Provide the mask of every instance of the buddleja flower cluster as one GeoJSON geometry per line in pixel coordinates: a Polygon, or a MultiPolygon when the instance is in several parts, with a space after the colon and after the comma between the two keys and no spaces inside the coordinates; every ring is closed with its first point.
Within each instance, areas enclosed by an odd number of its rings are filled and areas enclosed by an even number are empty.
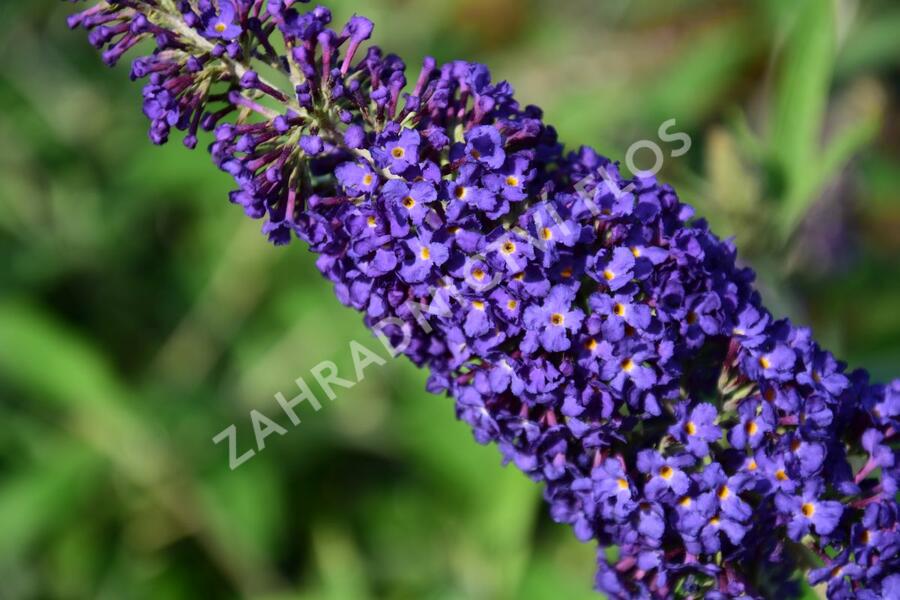
{"type": "Polygon", "coordinates": [[[396,340],[406,337],[405,355],[430,370],[429,389],[455,397],[458,416],[472,426],[477,442],[497,443],[505,459],[541,483],[554,520],[571,525],[580,540],[599,543],[596,588],[614,598],[786,598],[798,594],[797,568],[807,570],[811,584],[827,583],[828,598],[900,598],[898,510],[900,383],[871,385],[865,372],[850,372],[812,339],[810,331],[769,315],[752,285],[754,273],[736,265],[736,248],[714,236],[669,187],[648,176],[623,178],[615,163],[588,148],[566,153],[536,106],[519,106],[508,83],[492,83],[487,67],[460,61],[438,66],[430,57],[409,85],[401,58],[364,45],[374,26],[360,15],[332,30],[330,10],[287,0],[108,0],[71,17],[69,25],[85,27],[110,66],[142,41],[156,48],[132,62],[132,78],[145,80],[144,104],[153,143],[165,143],[174,127],[192,149],[200,131],[214,132],[209,148],[215,164],[236,180],[230,200],[264,223],[263,232],[277,245],[299,236],[318,255],[318,269],[334,283],[337,297],[396,340]]]}

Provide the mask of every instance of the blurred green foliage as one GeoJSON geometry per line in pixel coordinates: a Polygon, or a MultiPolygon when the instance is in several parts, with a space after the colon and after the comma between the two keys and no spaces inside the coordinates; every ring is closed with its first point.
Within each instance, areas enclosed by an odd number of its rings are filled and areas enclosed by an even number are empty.
{"type": "MultiPolygon", "coordinates": [[[[454,420],[451,401],[424,393],[424,374],[400,360],[367,370],[367,379],[315,413],[303,406],[296,429],[281,413],[272,395],[296,393],[293,382],[323,360],[335,360],[342,374],[352,373],[348,343],[354,339],[378,349],[353,313],[339,306],[301,245],[272,249],[225,196],[230,184],[202,152],[147,144],[138,86],[127,83],[127,68],[105,69],[81,34],[65,30],[66,3],[0,1],[0,474],[0,598],[126,598],[487,599],[592,598],[593,550],[548,520],[537,487],[511,468],[500,468],[498,451],[473,444],[467,428],[454,420]],[[236,471],[228,470],[226,446],[210,439],[230,424],[237,424],[240,453],[254,445],[248,413],[255,408],[289,429],[236,471]]],[[[671,118],[694,139],[688,155],[667,161],[662,175],[723,235],[735,235],[743,259],[757,268],[769,306],[806,324],[853,366],[867,365],[879,379],[896,376],[900,357],[900,175],[899,164],[900,6],[875,0],[733,1],[545,0],[334,0],[337,22],[358,10],[376,20],[376,41],[415,64],[425,55],[481,60],[515,84],[523,101],[542,105],[568,145],[590,144],[619,159],[636,139],[655,139],[659,124],[671,118]]]]}

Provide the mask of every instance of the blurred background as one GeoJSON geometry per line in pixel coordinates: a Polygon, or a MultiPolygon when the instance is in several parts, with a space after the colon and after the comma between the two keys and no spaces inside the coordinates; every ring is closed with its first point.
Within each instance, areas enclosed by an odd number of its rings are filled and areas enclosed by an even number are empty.
{"type": "MultiPolygon", "coordinates": [[[[126,65],[107,70],[80,33],[65,30],[65,2],[0,2],[0,598],[499,599],[590,598],[595,552],[546,517],[538,489],[512,468],[501,468],[497,449],[475,445],[467,428],[454,420],[452,401],[424,393],[425,375],[401,360],[368,369],[368,378],[316,412],[301,406],[302,425],[293,428],[272,397],[297,393],[293,381],[327,358],[351,373],[350,339],[375,347],[356,314],[338,305],[301,243],[275,249],[226,197],[230,181],[211,166],[205,151],[148,144],[138,86],[128,82],[126,65]],[[235,471],[228,470],[227,446],[210,440],[233,422],[241,453],[255,447],[248,413],[256,408],[289,430],[235,471]]],[[[338,24],[357,10],[377,22],[375,40],[416,67],[425,54],[482,61],[516,86],[521,101],[541,105],[568,145],[590,144],[618,160],[636,139],[656,140],[667,157],[660,178],[673,184],[723,236],[736,236],[742,260],[757,268],[768,306],[813,328],[817,337],[854,367],[866,365],[879,380],[900,376],[900,5],[884,0],[725,1],[721,0],[331,0],[338,24]],[[667,158],[676,145],[657,138],[659,125],[670,118],[693,139],[686,156],[667,158]]],[[[639,167],[653,158],[639,152],[639,167]]]]}

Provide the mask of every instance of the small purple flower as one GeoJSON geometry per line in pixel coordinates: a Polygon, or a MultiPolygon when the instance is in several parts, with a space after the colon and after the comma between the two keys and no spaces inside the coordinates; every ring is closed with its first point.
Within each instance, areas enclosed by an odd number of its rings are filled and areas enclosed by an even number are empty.
{"type": "MultiPolygon", "coordinates": [[[[828,598],[857,598],[851,585],[852,581],[858,581],[863,574],[863,569],[849,560],[848,552],[844,552],[823,567],[811,570],[809,574],[809,581],[811,585],[817,585],[828,582],[826,590],[828,598]]],[[[886,593],[883,586],[881,595],[876,597],[886,600],[900,597],[890,593],[886,593]]],[[[896,591],[900,594],[900,585],[896,591]]]]}
{"type": "Polygon", "coordinates": [[[694,464],[694,457],[685,454],[669,457],[662,457],[656,450],[644,450],[638,453],[637,460],[637,469],[651,477],[644,486],[644,491],[650,499],[658,499],[670,490],[678,497],[686,494],[690,485],[690,479],[683,469],[694,464]]]}
{"type": "Polygon", "coordinates": [[[639,331],[645,330],[651,323],[651,308],[643,303],[634,301],[632,295],[622,294],[611,296],[601,293],[594,293],[589,299],[589,306],[595,314],[607,316],[601,327],[604,338],[611,341],[618,341],[625,337],[628,326],[639,331]]]}
{"type": "Polygon", "coordinates": [[[415,182],[410,185],[401,180],[391,179],[383,185],[381,192],[390,212],[393,232],[397,235],[405,235],[410,222],[417,225],[422,223],[429,211],[429,203],[434,202],[438,196],[432,183],[424,181],[415,182]]]}
{"type": "Polygon", "coordinates": [[[621,391],[626,381],[632,381],[639,390],[646,390],[652,387],[657,381],[656,371],[647,363],[654,358],[654,354],[650,348],[643,344],[633,344],[614,347],[605,340],[599,344],[598,355],[602,362],[601,377],[609,382],[610,387],[621,391]]]}
{"type": "Polygon", "coordinates": [[[400,134],[385,142],[383,146],[373,150],[373,155],[380,165],[388,167],[392,173],[400,175],[410,167],[419,164],[419,148],[421,140],[420,134],[416,131],[411,129],[403,129],[400,134]]]}
{"type": "Polygon", "coordinates": [[[732,544],[740,544],[747,532],[747,526],[721,513],[718,499],[715,492],[711,491],[701,494],[689,502],[680,519],[680,527],[685,537],[686,546],[693,553],[717,553],[722,549],[721,534],[723,533],[732,544]]]}
{"type": "Polygon", "coordinates": [[[527,158],[519,156],[511,156],[506,161],[504,168],[496,173],[490,173],[484,177],[484,182],[487,188],[509,201],[516,202],[524,200],[527,196],[525,185],[534,175],[534,171],[531,167],[531,163],[527,158]]]}
{"type": "Polygon", "coordinates": [[[358,196],[370,193],[375,190],[379,182],[377,175],[366,165],[354,162],[350,162],[338,166],[335,173],[337,180],[349,196],[358,196]]]}
{"type": "Polygon", "coordinates": [[[661,541],[666,529],[665,524],[665,513],[663,508],[658,502],[642,501],[637,506],[637,510],[633,511],[637,522],[635,527],[639,533],[647,538],[654,545],[658,545],[661,541]]]}
{"type": "Polygon", "coordinates": [[[794,493],[798,486],[796,472],[796,465],[793,466],[786,461],[790,456],[783,452],[776,454],[771,458],[762,454],[758,455],[756,461],[768,487],[772,490],[788,494],[794,493]]]}
{"type": "Polygon", "coordinates": [[[714,423],[719,414],[713,405],[705,403],[698,404],[689,411],[689,403],[680,403],[676,408],[677,422],[669,430],[669,434],[685,445],[686,450],[695,456],[703,458],[709,454],[709,444],[718,441],[721,436],[721,429],[714,423]]]}
{"type": "Polygon", "coordinates": [[[233,40],[239,36],[243,30],[239,24],[235,23],[236,9],[232,0],[218,0],[219,4],[219,10],[217,13],[212,7],[203,13],[201,21],[203,29],[203,35],[208,38],[212,39],[233,40]]]}
{"type": "Polygon", "coordinates": [[[493,310],[489,303],[481,298],[476,298],[471,300],[467,303],[468,307],[465,316],[463,329],[466,335],[470,337],[475,337],[484,335],[494,328],[493,310]]]}
{"type": "Polygon", "coordinates": [[[588,266],[588,273],[597,281],[605,284],[614,292],[631,282],[635,263],[635,258],[631,250],[625,247],[616,247],[611,255],[607,252],[597,256],[593,264],[588,266]]]}
{"type": "Polygon", "coordinates": [[[743,448],[747,446],[754,449],[760,446],[767,434],[776,428],[776,415],[771,405],[764,402],[744,401],[738,408],[738,414],[741,420],[729,431],[729,441],[735,448],[743,448]]]}
{"type": "Polygon", "coordinates": [[[810,356],[804,361],[806,370],[797,375],[797,381],[812,388],[823,390],[829,394],[836,396],[845,390],[849,384],[847,377],[842,372],[842,365],[835,359],[833,355],[818,348],[814,348],[810,356]]]}
{"type": "Polygon", "coordinates": [[[512,294],[506,288],[498,288],[491,292],[490,298],[492,303],[496,308],[496,315],[517,331],[519,328],[519,317],[521,313],[521,300],[512,294]]]}
{"type": "Polygon", "coordinates": [[[765,341],[765,337],[764,333],[770,321],[768,314],[764,311],[759,310],[756,306],[751,305],[747,305],[740,313],[736,324],[733,329],[733,335],[744,346],[748,348],[755,348],[765,341]]]}
{"type": "Polygon", "coordinates": [[[876,429],[868,429],[863,434],[861,440],[862,446],[869,455],[869,467],[889,468],[894,466],[897,461],[896,452],[887,444],[883,443],[885,440],[885,435],[876,429]]]}
{"type": "Polygon", "coordinates": [[[719,335],[721,327],[721,320],[719,316],[719,311],[721,307],[721,301],[719,295],[714,293],[703,293],[687,299],[688,310],[682,325],[682,330],[689,344],[694,347],[700,346],[705,339],[705,335],[719,335]]]}
{"type": "Polygon", "coordinates": [[[493,268],[503,270],[511,274],[521,273],[534,256],[533,246],[520,236],[510,232],[506,233],[490,243],[487,252],[487,258],[493,268]]]}
{"type": "Polygon", "coordinates": [[[701,489],[711,490],[718,501],[721,512],[731,518],[744,523],[750,518],[752,511],[750,507],[740,495],[746,488],[751,479],[744,473],[737,473],[731,476],[727,476],[719,463],[713,462],[705,467],[699,478],[701,489]]]}
{"type": "Polygon", "coordinates": [[[789,519],[787,528],[788,534],[792,540],[798,541],[812,529],[819,535],[827,535],[833,532],[839,523],[844,509],[840,502],[831,500],[821,500],[819,486],[812,482],[804,486],[803,492],[799,497],[782,494],[775,495],[776,505],[780,513],[789,519]]]}
{"type": "Polygon", "coordinates": [[[391,251],[381,248],[375,251],[373,255],[364,259],[359,263],[360,269],[367,277],[379,277],[395,270],[398,263],[397,256],[391,251]]]}
{"type": "Polygon", "coordinates": [[[499,205],[496,193],[480,186],[474,175],[475,165],[465,165],[459,170],[457,180],[444,182],[444,195],[450,199],[450,214],[463,210],[463,206],[479,209],[485,211],[496,211],[499,205]]]}
{"type": "Polygon", "coordinates": [[[579,328],[584,317],[582,310],[570,308],[575,295],[570,288],[563,286],[554,286],[542,306],[531,305],[526,308],[523,317],[523,322],[526,328],[540,333],[540,343],[547,351],[556,352],[568,350],[571,345],[570,332],[575,331],[579,328]]]}
{"type": "Polygon", "coordinates": [[[406,245],[409,255],[400,270],[401,277],[410,282],[420,282],[426,280],[431,273],[434,267],[444,264],[449,256],[449,250],[440,237],[427,230],[421,230],[418,237],[407,240],[406,245]]]}
{"type": "Polygon", "coordinates": [[[748,362],[747,371],[753,377],[784,381],[791,379],[793,375],[792,370],[796,362],[796,354],[791,348],[784,344],[778,342],[771,350],[753,353],[748,355],[748,362]]]}
{"type": "Polygon", "coordinates": [[[519,220],[520,226],[532,233],[532,244],[544,253],[544,265],[548,266],[557,260],[559,255],[556,250],[559,245],[568,248],[575,245],[579,239],[581,231],[581,227],[571,220],[566,218],[544,204],[540,204],[521,216],[519,220]]]}
{"type": "Polygon", "coordinates": [[[478,126],[469,131],[466,135],[466,141],[465,152],[475,160],[491,169],[499,169],[504,163],[506,156],[501,135],[494,126],[478,126]]]}
{"type": "Polygon", "coordinates": [[[624,519],[634,508],[632,485],[620,462],[615,459],[611,458],[604,461],[601,466],[594,468],[591,473],[591,478],[594,483],[594,492],[598,499],[603,501],[610,509],[617,519],[624,519]]]}

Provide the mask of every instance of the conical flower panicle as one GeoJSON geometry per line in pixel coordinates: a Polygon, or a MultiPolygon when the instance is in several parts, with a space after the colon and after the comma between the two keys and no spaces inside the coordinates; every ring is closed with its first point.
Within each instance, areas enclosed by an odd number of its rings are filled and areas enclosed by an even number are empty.
{"type": "Polygon", "coordinates": [[[817,556],[809,581],[827,583],[829,598],[900,598],[898,509],[900,382],[872,386],[865,371],[852,372],[816,344],[809,330],[770,316],[753,287],[753,271],[736,266],[734,245],[716,238],[670,188],[651,177],[623,178],[616,164],[587,147],[567,154],[537,108],[519,106],[508,83],[493,83],[485,66],[458,61],[439,66],[428,57],[412,82],[401,59],[365,45],[373,23],[356,15],[340,30],[330,29],[331,13],[287,0],[123,0],[102,2],[69,19],[72,26],[83,26],[110,65],[145,38],[155,41],[156,50],[133,61],[132,78],[146,80],[144,103],[152,141],[163,144],[175,127],[194,148],[199,129],[215,132],[210,151],[217,166],[234,177],[237,187],[230,195],[277,245],[299,236],[318,256],[317,267],[331,281],[341,302],[362,312],[368,325],[404,342],[407,357],[430,370],[429,391],[449,393],[479,443],[496,442],[505,459],[541,483],[554,520],[572,525],[578,539],[599,542],[596,588],[615,598],[797,596],[792,572],[817,556]],[[278,72],[281,86],[266,80],[259,73],[278,72]],[[619,548],[616,562],[605,559],[607,546],[619,548]]]}

